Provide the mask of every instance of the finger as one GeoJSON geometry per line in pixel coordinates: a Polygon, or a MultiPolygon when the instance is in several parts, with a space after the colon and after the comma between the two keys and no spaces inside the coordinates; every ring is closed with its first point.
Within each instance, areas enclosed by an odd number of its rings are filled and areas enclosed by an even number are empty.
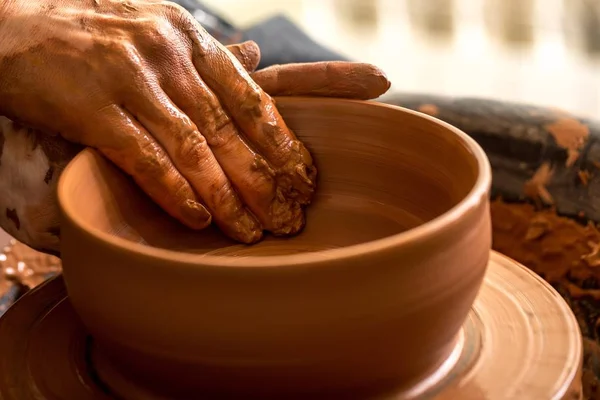
{"type": "Polygon", "coordinates": [[[156,82],[138,80],[135,95],[122,93],[125,108],[130,111],[163,147],[177,169],[188,181],[210,211],[216,224],[231,238],[244,243],[254,243],[262,237],[262,228],[257,220],[244,205],[210,149],[206,139],[199,131],[194,123],[176,106],[172,102],[156,82]]]}
{"type": "Polygon", "coordinates": [[[251,77],[265,92],[272,96],[311,96],[334,97],[365,100],[377,98],[386,92],[391,85],[383,71],[370,64],[347,62],[318,62],[312,63],[275,65],[253,73],[251,77]]]}
{"type": "Polygon", "coordinates": [[[212,152],[244,202],[257,218],[265,229],[277,235],[288,235],[298,232],[304,224],[302,209],[298,203],[285,197],[275,179],[275,172],[266,160],[247,145],[234,124],[222,108],[217,98],[200,78],[192,64],[186,64],[182,60],[180,72],[185,79],[163,79],[163,86],[167,94],[184,113],[189,116],[206,138],[212,152]]]}
{"type": "Polygon", "coordinates": [[[177,171],[160,145],[153,140],[149,134],[129,113],[118,106],[114,105],[104,108],[96,113],[98,121],[89,125],[99,127],[97,132],[90,132],[89,139],[86,144],[96,148],[126,173],[131,176],[142,190],[169,214],[192,229],[202,229],[211,224],[211,216],[204,206],[198,202],[193,190],[185,179],[177,171]]]}
{"type": "Polygon", "coordinates": [[[248,41],[238,44],[230,45],[226,47],[236,58],[248,72],[254,72],[258,66],[260,62],[261,56],[259,46],[253,41],[248,41]]]}
{"type": "Polygon", "coordinates": [[[291,196],[303,204],[309,203],[314,192],[316,172],[310,154],[304,146],[287,127],[271,98],[253,81],[236,58],[194,21],[190,21],[186,31],[192,42],[192,58],[197,71],[219,99],[223,107],[241,129],[252,146],[274,166],[278,174],[278,182],[285,191],[286,196],[291,196]]]}

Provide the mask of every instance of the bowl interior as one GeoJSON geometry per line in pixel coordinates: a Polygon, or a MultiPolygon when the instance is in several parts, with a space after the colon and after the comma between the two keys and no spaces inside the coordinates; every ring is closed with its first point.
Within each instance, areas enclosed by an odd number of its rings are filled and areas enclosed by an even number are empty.
{"type": "Polygon", "coordinates": [[[229,240],[214,227],[199,232],[187,229],[165,213],[137,188],[135,184],[108,161],[91,150],[84,151],[63,174],[64,198],[68,198],[71,215],[84,225],[127,240],[155,247],[185,252],[227,256],[273,256],[318,251],[364,243],[397,234],[429,221],[448,211],[466,197],[475,184],[479,173],[478,162],[467,142],[454,129],[431,118],[406,110],[377,103],[328,99],[279,98],[278,106],[285,120],[312,153],[319,172],[317,194],[307,213],[306,229],[296,237],[285,239],[269,237],[257,245],[245,246],[229,240]]]}

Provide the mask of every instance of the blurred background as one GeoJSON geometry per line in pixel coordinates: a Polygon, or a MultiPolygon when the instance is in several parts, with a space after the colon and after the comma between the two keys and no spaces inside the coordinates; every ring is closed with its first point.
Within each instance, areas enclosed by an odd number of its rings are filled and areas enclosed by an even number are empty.
{"type": "Polygon", "coordinates": [[[374,63],[386,71],[396,90],[464,96],[479,96],[559,107],[587,117],[600,117],[600,0],[203,0],[203,2],[241,28],[246,28],[276,14],[284,14],[320,43],[355,60],[374,63]]]}

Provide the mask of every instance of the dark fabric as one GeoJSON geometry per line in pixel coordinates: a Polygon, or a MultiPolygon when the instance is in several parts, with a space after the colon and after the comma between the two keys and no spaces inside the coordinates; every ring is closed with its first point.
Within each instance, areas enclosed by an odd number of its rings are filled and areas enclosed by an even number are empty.
{"type": "Polygon", "coordinates": [[[600,222],[600,174],[596,173],[600,164],[600,122],[583,118],[545,107],[486,99],[458,98],[426,94],[390,93],[379,101],[419,111],[433,109],[432,115],[468,133],[485,151],[493,169],[493,193],[507,201],[525,201],[524,186],[545,163],[553,169],[552,179],[544,186],[552,196],[554,205],[560,214],[572,218],[600,222]],[[566,164],[570,152],[557,141],[551,129],[562,124],[566,135],[574,135],[579,131],[588,131],[588,137],[576,160],[571,164],[566,164]],[[582,171],[590,171],[590,177],[583,182],[580,177],[582,171]]]}
{"type": "Polygon", "coordinates": [[[275,16],[245,31],[245,37],[256,42],[259,46],[261,50],[261,61],[258,68],[264,68],[272,65],[292,63],[326,61],[345,61],[349,59],[330,50],[316,42],[284,16],[275,16]]]}
{"type": "Polygon", "coordinates": [[[274,16],[245,30],[240,30],[235,27],[227,20],[196,0],[173,0],[189,11],[211,35],[224,44],[238,43],[247,40],[253,40],[258,44],[261,50],[261,61],[258,68],[263,68],[273,65],[280,64],[323,61],[344,61],[348,59],[340,54],[336,53],[317,43],[287,18],[281,15],[274,16]]]}

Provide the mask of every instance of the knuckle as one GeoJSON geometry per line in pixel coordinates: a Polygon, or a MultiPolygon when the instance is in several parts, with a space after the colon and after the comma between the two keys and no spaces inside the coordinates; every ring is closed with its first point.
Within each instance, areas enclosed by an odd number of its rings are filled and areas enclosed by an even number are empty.
{"type": "Polygon", "coordinates": [[[263,114],[263,107],[266,101],[270,100],[262,90],[258,86],[254,84],[240,90],[243,94],[242,99],[242,109],[254,116],[260,118],[263,114]]]}
{"type": "Polygon", "coordinates": [[[197,166],[202,164],[209,159],[211,154],[209,146],[204,136],[197,131],[193,131],[183,138],[177,152],[177,157],[182,164],[186,167],[195,169],[197,166]]]}
{"type": "Polygon", "coordinates": [[[146,77],[147,73],[140,62],[142,57],[135,43],[127,40],[118,39],[105,46],[105,52],[108,56],[108,64],[115,73],[123,74],[127,76],[127,79],[122,82],[130,82],[139,83],[140,79],[146,77]]]}
{"type": "MultiPolygon", "coordinates": [[[[105,47],[110,50],[112,50],[122,58],[120,59],[131,60],[137,55],[137,50],[134,43],[129,40],[125,39],[118,38],[110,41],[111,42],[106,43],[105,47]]],[[[121,60],[115,60],[118,62],[121,60]]]]}
{"type": "Polygon", "coordinates": [[[227,181],[223,182],[216,182],[211,185],[210,189],[210,194],[212,203],[218,206],[221,205],[225,206],[226,204],[230,204],[235,195],[232,190],[232,188],[227,181]]]}
{"type": "Polygon", "coordinates": [[[177,180],[173,186],[174,191],[172,189],[173,196],[177,201],[182,203],[190,199],[194,199],[195,197],[193,192],[188,182],[182,178],[177,180]]]}
{"type": "Polygon", "coordinates": [[[163,44],[166,40],[165,36],[168,32],[170,25],[168,21],[163,18],[158,18],[153,18],[145,19],[138,21],[141,25],[140,29],[143,29],[144,35],[141,37],[147,40],[146,41],[154,43],[163,44]]]}
{"type": "Polygon", "coordinates": [[[208,141],[210,146],[215,149],[218,149],[223,147],[233,139],[233,136],[236,132],[235,128],[231,119],[226,115],[224,111],[220,110],[220,111],[215,112],[214,116],[213,125],[214,132],[209,137],[208,141]]]}
{"type": "Polygon", "coordinates": [[[182,114],[175,118],[169,118],[169,120],[164,122],[169,128],[170,133],[176,142],[182,142],[189,136],[193,134],[197,131],[195,124],[191,120],[187,115],[182,114]]]}
{"type": "Polygon", "coordinates": [[[166,175],[168,171],[165,157],[157,143],[149,141],[140,145],[138,156],[134,163],[134,173],[139,179],[156,181],[161,180],[166,175]]]}
{"type": "Polygon", "coordinates": [[[189,23],[190,15],[187,10],[178,4],[168,1],[164,1],[159,4],[162,12],[168,19],[176,23],[177,25],[189,23]]]}

